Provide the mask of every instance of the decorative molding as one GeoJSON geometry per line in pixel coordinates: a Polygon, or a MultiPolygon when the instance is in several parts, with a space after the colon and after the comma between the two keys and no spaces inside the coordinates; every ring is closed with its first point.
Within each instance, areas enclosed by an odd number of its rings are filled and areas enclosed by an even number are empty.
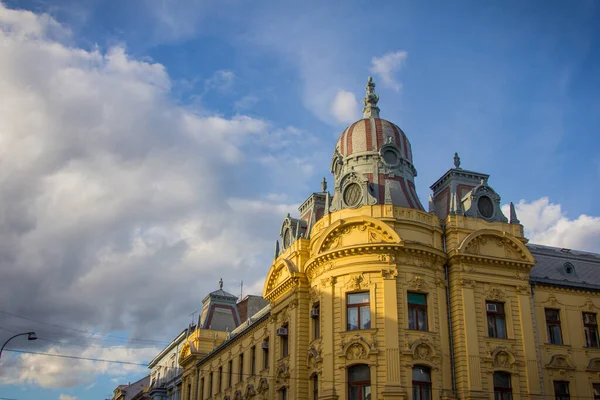
{"type": "Polygon", "coordinates": [[[492,365],[496,368],[511,369],[515,363],[516,359],[515,355],[510,350],[505,347],[498,347],[491,353],[492,361],[492,365]]]}
{"type": "Polygon", "coordinates": [[[589,371],[596,372],[600,372],[600,357],[595,357],[597,358],[591,358],[589,362],[586,370],[589,371]]]}
{"type": "Polygon", "coordinates": [[[408,289],[420,291],[425,291],[428,287],[428,285],[421,275],[415,274],[412,279],[407,282],[408,289]]]}
{"type": "Polygon", "coordinates": [[[337,282],[337,277],[327,277],[329,278],[325,278],[321,279],[321,286],[325,288],[326,287],[331,286],[335,286],[335,285],[337,282]]]}
{"type": "Polygon", "coordinates": [[[570,362],[569,355],[565,354],[557,354],[552,356],[550,362],[546,366],[546,368],[562,370],[575,370],[575,366],[570,362]]]}
{"type": "Polygon", "coordinates": [[[363,360],[368,358],[367,351],[363,345],[357,342],[353,343],[347,347],[345,354],[346,359],[350,361],[357,360],[363,360]]]}
{"type": "Polygon", "coordinates": [[[471,279],[465,278],[461,278],[459,281],[460,286],[464,287],[465,288],[472,288],[475,286],[476,282],[476,281],[471,279]]]}
{"type": "Polygon", "coordinates": [[[364,273],[350,275],[347,280],[345,287],[349,290],[357,290],[368,289],[371,284],[370,280],[364,277],[364,273]]]}
{"type": "Polygon", "coordinates": [[[506,297],[505,292],[501,289],[497,287],[493,287],[489,289],[485,295],[486,300],[499,301],[504,301],[506,297]]]}
{"type": "Polygon", "coordinates": [[[381,272],[383,279],[393,279],[395,280],[398,276],[398,270],[394,268],[395,269],[382,269],[381,272]]]}
{"type": "Polygon", "coordinates": [[[268,379],[263,377],[264,378],[260,378],[257,390],[259,393],[263,393],[265,392],[269,389],[268,380],[268,379]]]}

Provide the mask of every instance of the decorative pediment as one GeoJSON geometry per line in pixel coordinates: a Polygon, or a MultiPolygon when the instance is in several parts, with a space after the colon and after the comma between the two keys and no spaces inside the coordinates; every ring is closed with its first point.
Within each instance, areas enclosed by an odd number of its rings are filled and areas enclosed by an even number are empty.
{"type": "Polygon", "coordinates": [[[257,389],[258,392],[261,393],[266,392],[269,388],[268,382],[267,378],[260,378],[259,383],[257,389]]]}
{"type": "Polygon", "coordinates": [[[290,376],[289,369],[288,365],[286,361],[279,363],[276,368],[275,375],[276,381],[279,382],[286,380],[290,376]]]}
{"type": "Polygon", "coordinates": [[[270,301],[269,293],[274,290],[285,286],[292,281],[298,272],[298,269],[292,261],[285,259],[280,259],[271,268],[267,276],[263,290],[263,297],[270,301]]]}
{"type": "Polygon", "coordinates": [[[516,358],[513,352],[509,349],[503,346],[499,346],[494,349],[491,354],[492,363],[495,368],[506,369],[511,369],[516,361],[516,358]]]}
{"type": "Polygon", "coordinates": [[[180,361],[185,359],[186,358],[191,355],[190,345],[187,341],[186,343],[184,343],[180,352],[179,359],[180,361]]]}
{"type": "Polygon", "coordinates": [[[330,225],[318,238],[313,247],[313,254],[317,254],[333,250],[339,248],[351,246],[378,243],[402,243],[402,241],[393,228],[381,221],[370,217],[361,216],[359,217],[353,217],[343,220],[339,220],[330,225]]]}
{"type": "Polygon", "coordinates": [[[523,263],[534,264],[534,258],[524,244],[511,235],[505,232],[488,229],[484,229],[472,233],[466,237],[457,249],[459,254],[467,254],[477,256],[511,260],[523,263]]]}
{"type": "Polygon", "coordinates": [[[339,357],[344,358],[348,361],[363,360],[368,360],[370,356],[377,353],[374,342],[370,344],[363,337],[357,334],[347,339],[343,339],[341,344],[342,350],[339,357]]]}
{"type": "Polygon", "coordinates": [[[504,301],[506,297],[506,296],[503,290],[497,287],[492,287],[486,292],[485,296],[486,300],[499,301],[504,301]]]}
{"type": "Polygon", "coordinates": [[[370,280],[364,276],[364,272],[359,274],[350,275],[347,280],[345,287],[349,290],[359,290],[368,289],[370,286],[370,280]]]}
{"type": "Polygon", "coordinates": [[[315,346],[311,346],[308,351],[308,355],[307,357],[308,361],[308,365],[320,363],[322,360],[321,354],[321,350],[316,348],[315,346]]]}
{"type": "Polygon", "coordinates": [[[593,358],[591,359],[590,360],[587,369],[588,371],[599,372],[600,372],[600,358],[593,358]]]}
{"type": "Polygon", "coordinates": [[[575,366],[571,362],[568,355],[564,354],[556,354],[558,355],[553,355],[550,361],[546,366],[547,368],[565,370],[574,370],[575,366]]]}
{"type": "Polygon", "coordinates": [[[431,342],[427,339],[416,339],[410,346],[410,353],[412,353],[412,357],[416,360],[430,361],[436,356],[436,352],[435,348],[431,342]]]}
{"type": "Polygon", "coordinates": [[[253,384],[249,384],[246,386],[244,398],[247,399],[249,399],[256,395],[256,391],[253,384]]]}
{"type": "Polygon", "coordinates": [[[426,291],[428,287],[429,286],[425,280],[421,275],[415,274],[407,283],[408,288],[411,290],[422,291],[426,291]]]}

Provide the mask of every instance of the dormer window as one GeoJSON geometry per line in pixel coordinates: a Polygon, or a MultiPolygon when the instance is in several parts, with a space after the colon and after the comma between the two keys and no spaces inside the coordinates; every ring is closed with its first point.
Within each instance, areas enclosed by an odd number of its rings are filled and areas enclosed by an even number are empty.
{"type": "Polygon", "coordinates": [[[565,263],[563,267],[564,271],[567,275],[573,275],[575,272],[575,268],[571,263],[567,262],[568,263],[565,263]]]}

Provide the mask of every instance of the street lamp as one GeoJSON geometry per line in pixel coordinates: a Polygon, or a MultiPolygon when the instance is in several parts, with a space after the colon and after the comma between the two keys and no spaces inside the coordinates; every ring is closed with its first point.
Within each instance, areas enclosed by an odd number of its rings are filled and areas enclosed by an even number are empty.
{"type": "Polygon", "coordinates": [[[17,334],[11,337],[3,344],[2,348],[0,348],[0,356],[1,358],[2,351],[8,342],[17,337],[20,336],[28,335],[28,340],[37,340],[38,338],[35,332],[25,332],[27,333],[23,333],[17,334]]]}

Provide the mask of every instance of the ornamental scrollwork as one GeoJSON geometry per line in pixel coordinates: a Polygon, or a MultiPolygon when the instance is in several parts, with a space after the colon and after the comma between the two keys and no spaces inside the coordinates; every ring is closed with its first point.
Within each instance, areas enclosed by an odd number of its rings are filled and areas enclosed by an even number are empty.
{"type": "Polygon", "coordinates": [[[421,275],[415,274],[411,280],[407,282],[408,288],[413,290],[422,291],[426,290],[428,287],[428,285],[421,275]]]}
{"type": "Polygon", "coordinates": [[[396,269],[382,269],[381,272],[382,277],[385,279],[396,279],[398,276],[398,270],[396,269]]]}
{"type": "Polygon", "coordinates": [[[361,274],[354,275],[349,277],[347,282],[345,286],[346,286],[347,289],[352,290],[358,290],[365,289],[369,288],[370,284],[370,280],[366,278],[365,278],[363,273],[359,273],[361,274]]]}
{"type": "Polygon", "coordinates": [[[367,352],[365,348],[362,344],[358,343],[354,343],[349,346],[348,347],[345,354],[347,360],[363,360],[368,358],[367,352]]]}
{"type": "Polygon", "coordinates": [[[487,300],[498,301],[503,301],[506,297],[504,291],[499,288],[495,287],[492,287],[485,295],[487,300]]]}
{"type": "Polygon", "coordinates": [[[558,355],[553,355],[550,361],[546,366],[548,368],[564,370],[573,370],[576,368],[575,367],[571,362],[568,355],[564,354],[556,354],[558,355]]]}

